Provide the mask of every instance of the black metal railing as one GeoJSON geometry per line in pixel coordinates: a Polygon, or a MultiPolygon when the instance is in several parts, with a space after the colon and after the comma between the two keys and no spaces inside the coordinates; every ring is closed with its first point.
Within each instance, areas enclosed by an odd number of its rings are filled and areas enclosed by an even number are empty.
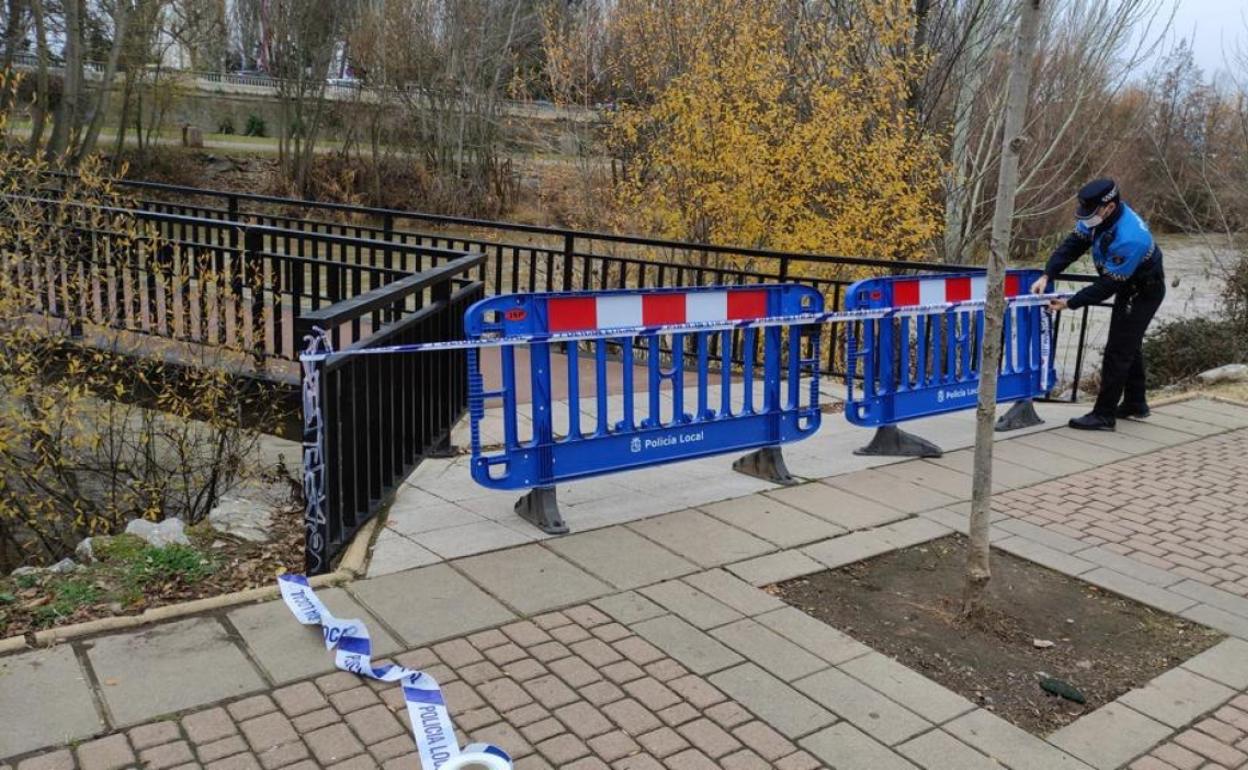
{"type": "MultiPolygon", "coordinates": [[[[518,292],[725,285],[794,281],[813,286],[825,296],[828,309],[842,309],[845,288],[860,278],[921,272],[957,272],[975,268],[966,265],[807,254],[752,248],[722,246],[441,215],[125,180],[118,182],[145,195],[142,205],[150,210],[177,212],[208,218],[244,221],[289,230],[380,242],[385,246],[412,245],[486,255],[476,274],[490,295],[518,292]]],[[[821,343],[823,373],[841,377],[847,371],[841,337],[827,329],[821,343]]],[[[1071,393],[1076,394],[1083,373],[1084,348],[1077,348],[1071,393]]],[[[415,273],[421,266],[385,261],[380,264],[415,273]]],[[[1091,276],[1069,275],[1065,278],[1076,283],[1091,280],[1091,276]]],[[[352,258],[348,254],[328,258],[352,258]]]]}
{"type": "MultiPolygon", "coordinates": [[[[381,244],[377,240],[159,211],[116,208],[49,199],[13,198],[0,199],[6,204],[25,203],[46,211],[55,206],[92,209],[108,227],[78,225],[86,216],[45,227],[76,230],[75,250],[32,254],[13,264],[8,280],[16,282],[31,297],[32,311],[51,318],[68,319],[106,329],[247,353],[262,362],[271,358],[295,362],[300,352],[294,325],[301,315],[335,305],[462,256],[464,252],[411,243],[381,244]]],[[[357,314],[327,330],[335,347],[350,344],[418,310],[413,299],[357,314]]]]}
{"type": "MultiPolygon", "coordinates": [[[[448,443],[450,431],[467,409],[468,391],[466,353],[461,349],[406,355],[364,355],[332,357],[318,365],[316,400],[322,410],[324,498],[318,517],[308,522],[306,560],[310,575],[326,571],[331,560],[361,525],[381,508],[393,490],[425,454],[448,443]]],[[[464,311],[484,295],[484,284],[470,278],[485,256],[469,254],[321,310],[305,313],[299,318],[297,330],[301,339],[314,337],[317,329],[326,331],[349,324],[360,317],[409,309],[401,318],[346,346],[345,351],[463,338],[464,311]]]]}

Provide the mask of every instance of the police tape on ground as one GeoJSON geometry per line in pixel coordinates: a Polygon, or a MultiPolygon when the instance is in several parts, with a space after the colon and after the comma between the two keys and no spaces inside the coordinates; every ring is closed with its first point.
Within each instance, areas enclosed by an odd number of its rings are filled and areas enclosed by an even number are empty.
{"type": "Polygon", "coordinates": [[[410,724],[423,770],[512,770],[511,758],[504,750],[491,744],[477,743],[459,747],[452,722],[439,685],[430,674],[391,664],[375,667],[371,663],[371,640],[365,624],[359,619],[336,619],[314,593],[303,575],[281,575],[277,581],[285,604],[303,625],[320,625],[326,649],[335,651],[335,663],[339,669],[384,682],[401,683],[410,724]]]}

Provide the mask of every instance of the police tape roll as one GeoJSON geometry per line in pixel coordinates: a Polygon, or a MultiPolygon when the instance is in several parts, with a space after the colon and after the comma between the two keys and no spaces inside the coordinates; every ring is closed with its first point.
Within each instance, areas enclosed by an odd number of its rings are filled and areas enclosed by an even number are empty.
{"type": "Polygon", "coordinates": [[[498,749],[482,744],[471,744],[465,747],[459,755],[440,766],[439,770],[494,770],[510,770],[512,766],[509,759],[494,753],[498,749]]]}
{"type": "Polygon", "coordinates": [[[482,743],[470,744],[461,749],[455,736],[454,727],[437,681],[428,674],[392,664],[374,667],[371,660],[371,641],[366,625],[359,619],[337,619],[315,595],[306,578],[301,575],[280,575],[277,581],[285,603],[301,624],[321,626],[326,650],[334,650],[337,668],[380,681],[401,683],[410,723],[423,770],[512,770],[511,756],[497,746],[482,743]]]}

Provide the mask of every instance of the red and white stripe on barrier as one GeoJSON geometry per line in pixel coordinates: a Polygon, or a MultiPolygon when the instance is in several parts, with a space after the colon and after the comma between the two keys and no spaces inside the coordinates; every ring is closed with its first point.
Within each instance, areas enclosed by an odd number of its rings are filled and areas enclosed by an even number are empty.
{"type": "MultiPolygon", "coordinates": [[[[984,300],[986,296],[986,276],[955,276],[953,277],[927,277],[910,280],[896,280],[893,285],[893,307],[925,306],[973,300],[984,300]]],[[[1010,298],[1025,293],[1018,276],[1007,274],[1005,281],[1005,295],[1010,298]]]]}
{"type": "MultiPolygon", "coordinates": [[[[635,337],[656,334],[690,333],[727,330],[748,327],[761,328],[781,326],[842,323],[893,317],[904,317],[983,308],[984,299],[960,302],[898,308],[872,308],[844,311],[829,311],[778,316],[761,315],[746,319],[689,322],[657,326],[637,325],[626,327],[601,326],[552,332],[409,344],[370,348],[359,348],[336,352],[316,349],[312,346],[320,341],[327,345],[324,330],[314,326],[314,335],[304,335],[310,346],[300,356],[300,361],[309,362],[366,355],[379,355],[526,345],[532,343],[576,342],[597,339],[635,337]]],[[[1040,295],[1020,294],[1011,298],[1009,304],[1016,307],[1046,305],[1056,299],[1070,299],[1069,293],[1052,293],[1040,295]]]]}
{"type": "Polygon", "coordinates": [[[767,317],[767,291],[746,289],[709,292],[678,292],[647,294],[608,294],[599,296],[551,298],[547,300],[548,332],[558,332],[691,323],[747,320],[767,317]]]}

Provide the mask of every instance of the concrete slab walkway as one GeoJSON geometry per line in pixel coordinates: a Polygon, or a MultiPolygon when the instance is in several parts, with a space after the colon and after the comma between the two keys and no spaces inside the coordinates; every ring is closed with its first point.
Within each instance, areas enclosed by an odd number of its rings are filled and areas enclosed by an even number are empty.
{"type": "MultiPolygon", "coordinates": [[[[1061,429],[1001,441],[996,546],[1150,604],[1219,627],[1231,638],[1050,736],[1033,736],[763,591],[759,586],[933,539],[964,527],[969,480],[964,452],[849,472],[816,481],[399,572],[320,592],[334,611],[361,616],[390,658],[437,675],[465,738],[494,741],[518,755],[518,768],[926,768],[1130,768],[1134,770],[1248,767],[1248,600],[1228,589],[1216,563],[1194,557],[1207,571],[1141,560],[1137,530],[1117,541],[1099,533],[1119,520],[1073,490],[1164,487],[1176,527],[1164,530],[1165,515],[1138,514],[1158,532],[1184,536],[1181,513],[1200,512],[1194,543],[1219,544],[1229,565],[1243,552],[1233,533],[1248,515],[1232,501],[1248,481],[1248,409],[1203,400],[1159,409],[1155,420],[1086,441],[1061,429]],[[1191,473],[1203,473],[1195,490],[1179,483],[1191,473]],[[1066,451],[1096,441],[1096,454],[1066,451]]],[[[316,633],[295,623],[276,601],[0,658],[0,770],[151,768],[417,767],[397,689],[336,672],[316,633]]]]}
{"type": "MultiPolygon", "coordinates": [[[[468,454],[451,458],[425,460],[401,486],[386,515],[386,526],[376,541],[368,576],[378,576],[496,549],[544,540],[547,536],[514,513],[514,505],[521,493],[485,489],[471,481],[468,454]]],[[[560,485],[557,490],[563,515],[574,534],[669,513],[780,489],[778,485],[732,471],[732,457],[716,457],[560,485]]],[[[817,435],[783,448],[790,472],[802,479],[818,479],[899,462],[898,458],[860,457],[852,452],[870,441],[872,431],[851,425],[841,414],[827,414],[817,435]]],[[[972,413],[957,413],[910,422],[906,429],[938,440],[958,470],[969,470],[969,454],[956,452],[973,444],[974,420],[972,413]]],[[[1025,434],[1063,424],[1072,416],[1083,413],[1084,407],[1049,403],[1037,405],[1047,424],[1021,432],[1025,434]]],[[[1001,465],[1001,479],[1009,488],[1050,478],[1053,474],[1036,474],[1010,463],[1001,465]]],[[[502,440],[501,411],[490,410],[482,428],[485,443],[502,440]]],[[[592,425],[596,406],[592,400],[584,400],[579,408],[587,425],[592,425]]],[[[456,446],[468,446],[467,423],[463,423],[452,437],[456,446]]],[[[569,408],[567,400],[555,404],[555,425],[569,408]]],[[[826,403],[838,402],[831,385],[821,397],[826,403]]],[[[686,390],[686,403],[696,398],[696,389],[686,390]]],[[[1082,470],[1098,460],[1094,458],[1073,467],[1082,470]]],[[[670,406],[671,394],[665,392],[662,399],[670,406]]],[[[1001,434],[1001,440],[1020,434],[1001,434]]]]}

